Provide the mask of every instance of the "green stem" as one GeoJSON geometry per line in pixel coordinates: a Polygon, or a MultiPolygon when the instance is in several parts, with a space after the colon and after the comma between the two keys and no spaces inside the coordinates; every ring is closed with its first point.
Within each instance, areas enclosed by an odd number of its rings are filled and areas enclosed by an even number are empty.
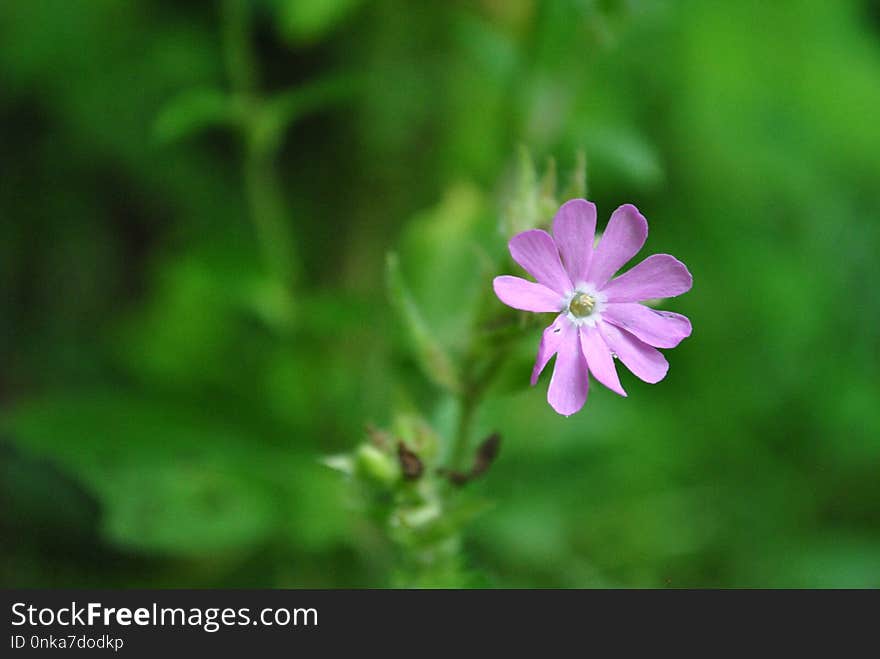
{"type": "Polygon", "coordinates": [[[296,263],[293,257],[294,251],[292,237],[288,229],[286,212],[272,158],[261,149],[249,145],[245,154],[244,171],[245,185],[250,215],[254,224],[263,256],[270,269],[286,288],[292,289],[297,278],[296,263]]]}
{"type": "Polygon", "coordinates": [[[274,149],[260,139],[265,103],[259,92],[257,60],[251,39],[252,27],[251,9],[247,0],[225,0],[223,7],[223,28],[227,71],[234,94],[239,98],[246,109],[242,127],[245,140],[245,153],[243,171],[248,209],[264,259],[272,273],[290,291],[293,287],[297,274],[293,237],[289,229],[287,214],[274,166],[274,149]]]}
{"type": "Polygon", "coordinates": [[[223,17],[223,29],[224,49],[227,71],[233,89],[238,93],[247,97],[255,95],[258,85],[256,60],[250,39],[252,20],[248,0],[225,0],[222,7],[223,17]]]}
{"type": "Polygon", "coordinates": [[[477,396],[466,393],[460,397],[459,402],[460,411],[457,429],[452,448],[449,465],[452,470],[459,470],[463,468],[470,444],[473,423],[479,400],[477,396]]]}
{"type": "MultiPolygon", "coordinates": [[[[459,396],[459,417],[456,432],[450,453],[449,468],[457,471],[464,467],[470,446],[475,416],[484,395],[510,352],[515,340],[519,337],[523,329],[520,323],[512,333],[509,324],[493,330],[485,330],[486,326],[496,325],[493,319],[483,317],[476,322],[471,333],[470,347],[465,358],[462,373],[462,392],[459,396]]],[[[486,308],[492,308],[491,303],[487,302],[486,308]]]]}

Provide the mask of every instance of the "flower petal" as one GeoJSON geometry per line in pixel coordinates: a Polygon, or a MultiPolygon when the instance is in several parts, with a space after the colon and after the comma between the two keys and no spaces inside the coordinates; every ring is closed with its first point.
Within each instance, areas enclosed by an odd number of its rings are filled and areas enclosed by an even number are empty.
{"type": "Polygon", "coordinates": [[[599,243],[594,252],[590,266],[588,280],[600,290],[617,271],[631,259],[643,246],[647,236],[648,229],[646,220],[632,204],[626,204],[615,210],[611,217],[599,243]]]}
{"type": "Polygon", "coordinates": [[[628,332],[603,321],[598,324],[599,331],[608,346],[634,375],[643,381],[653,384],[663,379],[668,371],[669,365],[663,355],[658,351],[640,340],[628,332]]]}
{"type": "Polygon", "coordinates": [[[505,304],[516,309],[535,312],[559,312],[565,304],[561,295],[541,284],[533,282],[514,276],[505,275],[497,277],[493,280],[493,287],[498,298],[505,304]]]}
{"type": "Polygon", "coordinates": [[[553,223],[553,237],[561,254],[562,262],[573,284],[586,281],[589,267],[592,256],[597,214],[595,205],[583,199],[572,199],[563,204],[555,215],[553,223]]]}
{"type": "Polygon", "coordinates": [[[582,408],[586,400],[588,392],[588,374],[586,362],[581,349],[578,329],[569,322],[563,322],[562,327],[561,338],[548,391],[548,401],[555,411],[560,414],[566,416],[573,414],[582,408]]]}
{"type": "Polygon", "coordinates": [[[660,348],[673,348],[690,335],[692,331],[691,323],[687,317],[673,312],[655,310],[638,303],[609,303],[604,310],[602,319],[628,331],[641,340],[652,346],[660,348]]]}
{"type": "Polygon", "coordinates": [[[562,338],[563,327],[562,323],[571,324],[562,313],[556,319],[553,323],[544,330],[538,351],[530,382],[533,387],[536,384],[541,373],[546,365],[557,351],[562,338]]]}
{"type": "Polygon", "coordinates": [[[509,249],[513,259],[540,283],[564,295],[573,289],[571,282],[562,265],[556,244],[551,236],[545,231],[536,229],[519,233],[510,240],[509,249]]]}
{"type": "Polygon", "coordinates": [[[628,396],[621,385],[610,350],[595,327],[581,326],[580,331],[580,337],[582,349],[587,362],[589,372],[600,382],[608,388],[624,397],[628,396]]]}
{"type": "Polygon", "coordinates": [[[606,296],[608,302],[636,302],[650,299],[674,297],[690,290],[692,286],[692,276],[684,264],[668,254],[656,254],[648,257],[625,273],[614,279],[602,289],[606,296]]]}

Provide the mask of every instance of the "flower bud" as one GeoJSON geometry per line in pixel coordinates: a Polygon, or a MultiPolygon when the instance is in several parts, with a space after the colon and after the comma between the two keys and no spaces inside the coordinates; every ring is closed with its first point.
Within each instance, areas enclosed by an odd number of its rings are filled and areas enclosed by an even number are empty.
{"type": "Polygon", "coordinates": [[[394,485],[401,478],[400,467],[396,459],[371,444],[365,444],[359,446],[355,454],[355,470],[358,475],[368,481],[387,486],[394,485]]]}

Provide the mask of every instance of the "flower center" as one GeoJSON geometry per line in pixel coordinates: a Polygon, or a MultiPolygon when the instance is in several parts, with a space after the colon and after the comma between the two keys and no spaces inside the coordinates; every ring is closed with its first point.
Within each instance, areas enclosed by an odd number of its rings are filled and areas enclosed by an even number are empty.
{"type": "Polygon", "coordinates": [[[575,295],[571,300],[569,304],[569,310],[572,315],[578,318],[583,318],[588,316],[593,312],[596,302],[595,298],[586,293],[580,292],[575,295]]]}

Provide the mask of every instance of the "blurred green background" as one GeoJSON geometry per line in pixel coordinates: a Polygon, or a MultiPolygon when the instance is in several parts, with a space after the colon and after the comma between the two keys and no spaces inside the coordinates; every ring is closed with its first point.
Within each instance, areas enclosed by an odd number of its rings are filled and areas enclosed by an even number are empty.
{"type": "Polygon", "coordinates": [[[10,0],[0,4],[0,583],[6,586],[382,587],[394,582],[395,554],[352,500],[344,479],[319,461],[363,442],[365,423],[387,426],[399,410],[422,413],[443,435],[453,424],[454,403],[419,372],[384,292],[385,254],[393,249],[430,326],[455,355],[472,297],[489,285],[507,240],[498,229],[513,186],[517,147],[524,144],[540,162],[553,155],[562,181],[586,153],[589,189],[603,224],[616,205],[635,202],[651,223],[645,254],[666,251],[683,260],[694,274],[694,290],[668,306],[691,317],[695,334],[672,352],[667,380],[653,387],[620,370],[628,399],[594,385],[584,411],[566,420],[545,404],[547,373],[535,389],[526,386],[540,329],[523,339],[476,417],[477,434],[502,433],[502,455],[471,491],[495,504],[468,526],[464,539],[465,585],[492,587],[880,587],[880,260],[880,2],[827,1],[491,0],[424,2],[349,0],[264,0],[229,2],[10,0]]]}

